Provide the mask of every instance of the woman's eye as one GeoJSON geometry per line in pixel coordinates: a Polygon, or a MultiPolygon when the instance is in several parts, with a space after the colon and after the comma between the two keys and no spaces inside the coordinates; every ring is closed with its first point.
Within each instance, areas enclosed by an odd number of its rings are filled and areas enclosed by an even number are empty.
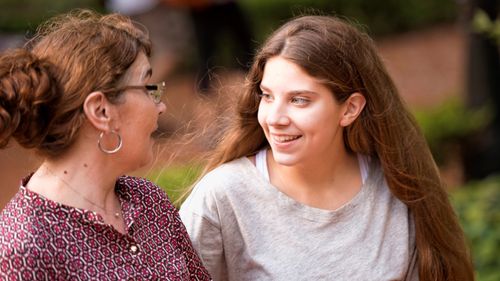
{"type": "Polygon", "coordinates": [[[262,99],[266,101],[268,101],[272,99],[271,95],[270,95],[266,93],[260,93],[259,95],[261,98],[262,99]]]}
{"type": "Polygon", "coordinates": [[[300,97],[293,97],[291,100],[292,103],[295,104],[300,105],[304,105],[308,103],[309,101],[308,99],[300,97]]]}

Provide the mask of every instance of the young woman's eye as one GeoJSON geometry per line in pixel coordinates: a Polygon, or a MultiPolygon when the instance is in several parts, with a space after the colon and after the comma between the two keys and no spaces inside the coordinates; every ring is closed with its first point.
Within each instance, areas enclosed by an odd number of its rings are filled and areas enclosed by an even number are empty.
{"type": "Polygon", "coordinates": [[[272,96],[268,94],[263,92],[264,93],[260,93],[259,96],[260,96],[262,100],[267,101],[268,101],[272,100],[272,96]]]}
{"type": "Polygon", "coordinates": [[[305,98],[301,97],[293,97],[291,101],[293,104],[300,105],[304,105],[310,102],[309,101],[309,100],[305,98]]]}

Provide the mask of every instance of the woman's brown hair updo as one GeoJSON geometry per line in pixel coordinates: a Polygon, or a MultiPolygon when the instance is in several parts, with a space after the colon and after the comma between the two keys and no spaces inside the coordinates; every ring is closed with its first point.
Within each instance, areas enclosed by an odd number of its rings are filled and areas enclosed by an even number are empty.
{"type": "Polygon", "coordinates": [[[39,60],[27,51],[21,49],[9,52],[1,58],[0,69],[0,85],[1,89],[0,110],[0,148],[6,146],[11,135],[22,145],[29,148],[35,147],[41,144],[47,133],[47,129],[51,122],[52,116],[51,112],[55,110],[54,105],[58,103],[59,98],[57,84],[52,75],[51,64],[46,61],[39,60]]]}
{"type": "MultiPolygon", "coordinates": [[[[123,76],[141,51],[150,57],[151,44],[146,31],[137,27],[129,18],[118,14],[102,15],[86,10],[77,10],[70,13],[55,17],[39,27],[36,35],[25,48],[7,51],[0,55],[0,148],[4,148],[12,137],[25,148],[35,148],[40,154],[50,157],[61,155],[74,141],[85,118],[82,107],[87,95],[95,91],[117,88],[123,76]]],[[[112,102],[119,101],[118,93],[106,91],[108,99],[112,102]]]]}

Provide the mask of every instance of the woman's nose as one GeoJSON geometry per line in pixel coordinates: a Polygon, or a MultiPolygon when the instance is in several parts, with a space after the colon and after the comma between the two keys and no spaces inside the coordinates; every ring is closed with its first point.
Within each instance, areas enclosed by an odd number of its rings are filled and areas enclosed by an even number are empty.
{"type": "Polygon", "coordinates": [[[290,120],[286,107],[282,105],[276,103],[271,106],[270,107],[268,111],[267,121],[268,125],[273,126],[283,126],[288,125],[290,124],[290,120]]]}
{"type": "Polygon", "coordinates": [[[157,103],[158,113],[160,115],[166,111],[166,106],[164,102],[163,101],[158,104],[157,103]]]}

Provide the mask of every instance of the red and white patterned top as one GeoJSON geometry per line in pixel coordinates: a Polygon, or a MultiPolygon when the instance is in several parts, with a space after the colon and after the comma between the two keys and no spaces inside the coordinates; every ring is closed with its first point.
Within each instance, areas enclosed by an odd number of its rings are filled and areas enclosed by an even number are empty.
{"type": "Polygon", "coordinates": [[[175,208],[169,201],[164,192],[155,185],[145,179],[123,176],[118,179],[115,188],[121,204],[128,234],[121,234],[110,225],[105,223],[100,215],[92,211],[75,208],[49,200],[31,191],[24,187],[30,178],[23,179],[20,190],[0,213],[0,280],[212,280],[192,246],[191,242],[175,208]]]}

